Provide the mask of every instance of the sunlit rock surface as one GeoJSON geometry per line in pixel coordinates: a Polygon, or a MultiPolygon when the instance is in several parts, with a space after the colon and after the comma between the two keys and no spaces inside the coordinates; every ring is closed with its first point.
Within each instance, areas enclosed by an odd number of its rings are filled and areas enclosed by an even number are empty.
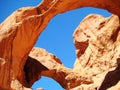
{"type": "MultiPolygon", "coordinates": [[[[14,12],[2,23],[0,25],[0,90],[24,90],[30,88],[31,84],[40,77],[39,73],[39,69],[37,72],[37,78],[33,76],[32,75],[32,79],[28,77],[29,79],[26,80],[26,76],[25,67],[28,61],[30,60],[30,64],[32,59],[28,57],[29,54],[37,40],[40,33],[44,30],[48,23],[55,15],[66,12],[67,11],[79,8],[91,6],[90,7],[102,8],[107,10],[119,16],[120,16],[120,0],[88,0],[44,0],[41,4],[35,7],[32,7],[22,8],[14,12]]],[[[94,36],[94,35],[86,39],[89,41],[85,41],[86,37],[82,45],[83,45],[82,53],[80,52],[78,48],[77,49],[77,53],[78,59],[77,57],[76,65],[73,72],[75,73],[71,75],[71,69],[70,72],[65,78],[67,82],[67,86],[62,85],[65,88],[72,88],[81,84],[82,84],[81,81],[85,84],[91,83],[88,83],[93,81],[87,78],[87,77],[96,76],[96,77],[92,78],[95,82],[99,80],[94,80],[99,74],[97,73],[102,73],[102,71],[104,72],[114,67],[116,71],[114,73],[118,73],[119,69],[115,67],[119,67],[118,62],[119,64],[119,20],[117,16],[113,15],[111,18],[105,19],[98,15],[95,15],[96,18],[90,19],[90,16],[88,16],[88,20],[90,20],[93,25],[87,29],[91,29],[96,27],[98,28],[93,30],[93,32],[99,36],[94,36]],[[89,49],[91,48],[96,50],[93,50],[93,51],[95,55],[92,58],[88,59],[89,55],[94,55],[89,53],[93,52],[89,49]],[[100,63],[102,68],[98,68],[100,63]],[[99,22],[104,22],[99,25],[98,26],[99,22]],[[100,20],[98,19],[102,20],[104,21],[98,21],[100,20]],[[110,63],[106,63],[104,62],[109,62],[110,63]],[[81,68],[81,71],[78,70],[81,68]],[[88,75],[86,76],[85,75],[88,73],[88,75]],[[98,54],[98,58],[96,57],[98,54]],[[95,58],[97,59],[95,62],[95,58]],[[78,66],[77,64],[79,64],[79,68],[78,66]],[[75,74],[76,72],[77,70],[77,74],[75,74]],[[76,77],[78,78],[80,79],[76,79],[76,77]],[[87,53],[88,55],[84,54],[87,53]],[[89,51],[91,52],[86,52],[89,51]],[[103,53],[105,54],[100,54],[103,53]],[[96,62],[99,61],[101,62],[96,62]],[[92,70],[95,69],[97,70],[92,70]]],[[[44,65],[42,66],[41,67],[40,72],[44,69],[50,69],[44,65]]],[[[102,83],[101,88],[106,84],[106,80],[102,83]]],[[[104,75],[107,78],[106,74],[104,74],[102,78],[104,79],[104,75]]],[[[88,30],[90,34],[92,30],[88,30]]],[[[64,66],[65,70],[67,69],[64,66]]],[[[80,38],[80,42],[82,41],[80,38]]],[[[58,82],[61,84],[59,80],[58,82]]],[[[87,30],[83,28],[86,30],[82,30],[85,31],[87,30]]],[[[78,47],[80,46],[75,46],[78,47]]]]}
{"type": "MultiPolygon", "coordinates": [[[[110,17],[106,18],[102,16],[93,14],[94,15],[90,15],[85,18],[76,29],[73,36],[74,38],[74,42],[76,49],[76,53],[77,57],[76,61],[74,65],[74,70],[77,72],[82,72],[92,78],[94,83],[90,85],[81,85],[80,88],[84,88],[84,90],[96,90],[97,87],[97,90],[100,86],[100,89],[98,90],[106,90],[109,88],[110,88],[118,83],[120,79],[119,74],[120,76],[120,24],[118,16],[114,15],[113,15],[110,17]]],[[[113,90],[117,90],[119,89],[115,89],[113,90]]]]}

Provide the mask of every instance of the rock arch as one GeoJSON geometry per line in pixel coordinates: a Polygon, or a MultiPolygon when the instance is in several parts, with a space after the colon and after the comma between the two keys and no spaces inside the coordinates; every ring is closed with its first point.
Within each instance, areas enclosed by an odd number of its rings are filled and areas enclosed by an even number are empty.
{"type": "MultiPolygon", "coordinates": [[[[120,16],[120,0],[112,1],[114,0],[103,0],[105,1],[97,0],[73,0],[44,0],[41,4],[35,7],[33,7],[23,8],[16,11],[7,18],[0,26],[0,69],[0,89],[7,89],[7,90],[19,88],[19,90],[23,90],[25,87],[22,85],[26,85],[25,77],[24,68],[25,63],[28,57],[29,52],[30,52],[34,45],[37,39],[40,34],[44,29],[48,23],[55,15],[66,12],[67,11],[83,7],[92,6],[90,7],[102,8],[107,10],[119,16],[120,16]]],[[[79,82],[78,80],[77,84],[79,82]]]]}

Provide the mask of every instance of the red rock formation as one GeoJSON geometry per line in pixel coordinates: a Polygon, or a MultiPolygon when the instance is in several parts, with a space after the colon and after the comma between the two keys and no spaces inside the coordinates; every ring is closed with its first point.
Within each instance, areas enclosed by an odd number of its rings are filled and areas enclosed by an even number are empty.
{"type": "Polygon", "coordinates": [[[24,66],[29,54],[35,43],[37,39],[40,34],[44,29],[47,25],[51,18],[60,13],[61,13],[78,8],[85,7],[89,6],[94,7],[106,9],[111,12],[115,14],[120,16],[120,0],[96,0],[53,0],[44,0],[41,4],[36,7],[33,7],[23,8],[16,11],[5,20],[0,26],[0,78],[0,88],[1,90],[5,89],[9,90],[11,89],[15,89],[19,87],[19,90],[23,90],[25,87],[23,86],[27,86],[25,82],[26,82],[25,79],[24,66]]]}
{"type": "MultiPolygon", "coordinates": [[[[90,15],[85,18],[80,24],[74,33],[74,40],[76,48],[77,59],[75,64],[74,66],[74,70],[77,72],[84,72],[84,75],[89,75],[89,77],[93,78],[94,83],[90,85],[86,86],[84,85],[79,88],[84,88],[84,90],[89,90],[90,88],[93,90],[97,90],[94,88],[99,88],[100,86],[100,90],[106,90],[111,87],[117,84],[117,83],[120,79],[119,77],[120,73],[120,66],[119,68],[120,56],[120,40],[120,21],[118,17],[114,15],[108,18],[102,17],[104,16],[97,15],[93,14],[95,15],[90,15]]],[[[115,89],[113,90],[117,90],[119,89],[115,89]]]]}
{"type": "Polygon", "coordinates": [[[70,69],[65,67],[59,59],[55,56],[47,52],[46,50],[38,48],[35,48],[30,52],[29,57],[26,63],[24,68],[26,76],[26,80],[28,84],[29,85],[31,86],[34,82],[40,78],[40,76],[46,76],[52,78],[58,82],[62,87],[67,89],[77,86],[82,82],[84,81],[84,85],[85,84],[93,83],[91,82],[93,81],[88,78],[84,76],[80,76],[82,75],[70,69]]]}

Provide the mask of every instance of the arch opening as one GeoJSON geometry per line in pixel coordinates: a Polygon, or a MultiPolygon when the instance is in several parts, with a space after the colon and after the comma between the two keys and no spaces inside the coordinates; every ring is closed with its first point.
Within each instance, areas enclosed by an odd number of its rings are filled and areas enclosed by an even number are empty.
{"type": "MultiPolygon", "coordinates": [[[[38,47],[46,49],[48,52],[52,53],[58,57],[66,67],[71,68],[73,68],[73,65],[76,58],[75,51],[75,47],[74,47],[72,35],[74,31],[79,24],[82,20],[85,17],[90,14],[99,14],[105,16],[103,17],[107,17],[111,16],[111,13],[106,10],[96,8],[88,7],[84,7],[86,8],[82,8],[74,10],[67,12],[63,13],[65,14],[60,14],[56,16],[51,20],[46,28],[42,33],[39,38],[36,44],[35,43],[35,47],[38,47]]],[[[32,88],[34,88],[34,86],[35,86],[37,82],[41,82],[43,81],[38,81],[33,84],[32,88]]],[[[47,81],[47,79],[45,78],[43,78],[46,83],[47,81]]],[[[59,87],[59,90],[63,90],[62,88],[60,89],[59,87]]],[[[43,84],[42,82],[41,84],[43,84]]],[[[42,88],[44,88],[43,86],[42,88]]],[[[45,90],[47,90],[46,88],[45,90]]]]}
{"type": "Polygon", "coordinates": [[[34,83],[34,85],[32,87],[33,90],[36,90],[40,88],[44,90],[55,90],[53,89],[60,90],[64,90],[56,81],[51,78],[43,76],[42,75],[41,79],[34,83]]]}
{"type": "Polygon", "coordinates": [[[96,8],[88,7],[84,7],[86,8],[82,8],[74,10],[67,12],[63,13],[65,14],[60,14],[54,17],[49,23],[44,31],[43,31],[39,37],[38,41],[36,42],[35,47],[40,47],[45,49],[49,52],[54,54],[55,55],[62,61],[65,66],[69,68],[73,68],[73,66],[72,66],[76,57],[75,56],[75,49],[73,41],[73,37],[72,36],[74,31],[79,24],[82,20],[85,17],[90,14],[99,14],[105,16],[103,17],[108,17],[112,14],[106,10],[96,8]],[[71,61],[71,63],[67,62],[65,61],[71,61]],[[67,58],[72,57],[69,59],[67,58]],[[70,52],[68,51],[71,50],[70,52]]]}

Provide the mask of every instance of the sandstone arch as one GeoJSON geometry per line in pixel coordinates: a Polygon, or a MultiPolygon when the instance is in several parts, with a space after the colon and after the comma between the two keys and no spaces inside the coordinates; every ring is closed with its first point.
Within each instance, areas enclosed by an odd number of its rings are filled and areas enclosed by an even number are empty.
{"type": "Polygon", "coordinates": [[[97,0],[73,0],[44,0],[41,4],[35,7],[33,7],[23,8],[16,11],[5,20],[0,26],[0,69],[0,89],[10,89],[17,88],[13,86],[16,85],[21,88],[21,90],[25,87],[21,86],[26,84],[24,72],[23,73],[25,63],[28,57],[28,55],[36,41],[41,32],[42,32],[50,20],[51,19],[56,15],[71,10],[83,7],[92,6],[90,7],[102,8],[107,10],[119,16],[120,16],[120,0],[112,1],[114,0],[103,0],[105,1],[97,0]],[[17,47],[20,46],[19,48],[17,47]]]}

